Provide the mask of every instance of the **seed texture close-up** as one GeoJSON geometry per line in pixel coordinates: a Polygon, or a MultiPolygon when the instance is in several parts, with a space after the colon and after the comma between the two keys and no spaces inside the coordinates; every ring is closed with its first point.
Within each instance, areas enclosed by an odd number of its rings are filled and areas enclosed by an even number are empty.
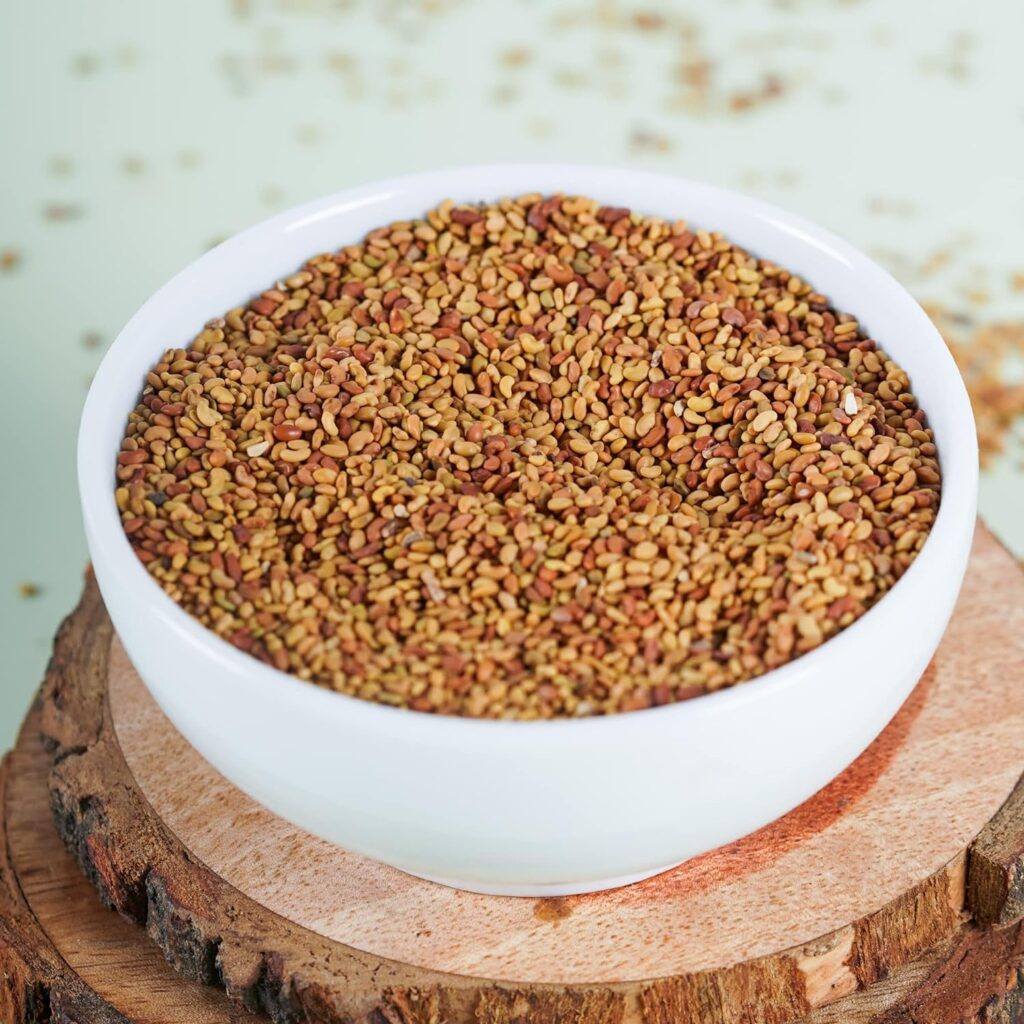
{"type": "Polygon", "coordinates": [[[117,458],[116,498],[126,535],[148,571],[174,601],[229,643],[277,668],[348,695],[423,712],[519,719],[589,716],[668,705],[748,681],[821,645],[872,607],[906,571],[927,538],[939,507],[940,473],[934,438],[905,373],[854,318],[765,253],[750,254],[715,232],[578,197],[529,195],[473,206],[446,201],[417,220],[391,224],[334,253],[313,256],[300,270],[168,349],[145,379],[117,458]]]}

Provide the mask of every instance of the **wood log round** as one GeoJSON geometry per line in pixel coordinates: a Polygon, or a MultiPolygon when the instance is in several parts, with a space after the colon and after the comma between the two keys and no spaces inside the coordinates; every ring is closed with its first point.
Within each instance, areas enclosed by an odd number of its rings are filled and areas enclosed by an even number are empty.
{"type": "MultiPolygon", "coordinates": [[[[238,1024],[267,1019],[228,998],[221,987],[195,982],[172,970],[158,947],[137,924],[105,908],[54,830],[46,785],[54,756],[41,743],[38,707],[27,719],[16,749],[0,765],[0,1020],[8,1024],[238,1024]]],[[[1024,1015],[1024,973],[1017,968],[1024,948],[1024,932],[1020,925],[986,929],[967,922],[953,938],[871,986],[817,1009],[800,1024],[1014,1024],[1024,1015]]],[[[407,1012],[410,1000],[396,1002],[392,994],[364,1019],[375,1024],[446,1024],[446,1018],[407,1012]]],[[[250,1006],[265,1006],[280,1020],[294,1020],[268,981],[284,974],[284,963],[279,974],[267,973],[244,991],[250,1006]]],[[[332,1011],[320,1015],[311,1000],[290,1004],[302,1007],[305,1022],[337,1021],[332,1011]]],[[[537,1017],[522,1007],[519,1015],[480,1017],[482,1021],[501,1019],[527,1024],[537,1017]]],[[[179,964],[186,933],[168,941],[176,948],[179,964]]],[[[154,903],[146,914],[165,914],[167,906],[154,903]]]]}
{"type": "Polygon", "coordinates": [[[24,838],[39,833],[45,769],[57,830],[106,904],[143,926],[174,968],[187,978],[223,987],[234,1002],[282,1021],[490,1024],[560,1021],[629,1022],[881,1022],[892,1024],[1017,1021],[1024,1012],[1024,934],[1020,924],[1024,854],[1024,785],[1013,786],[1024,763],[1024,578],[1010,556],[980,529],[963,598],[931,671],[877,743],[833,785],[763,832],[630,890],[566,900],[522,901],[457,894],[337,851],[278,821],[236,791],[186,747],[132,679],[92,582],[59,634],[36,721],[30,720],[8,769],[4,893],[0,954],[11,1020],[34,1020],[32,1007],[79,984],[77,999],[99,998],[63,948],[52,945],[53,884],[31,886],[42,845],[24,838]],[[664,929],[694,895],[716,896],[726,927],[684,936],[664,929]],[[832,888],[828,903],[845,915],[829,930],[810,931],[828,915],[817,905],[808,913],[807,865],[824,870],[817,883],[832,888]],[[312,862],[324,899],[295,892],[288,869],[312,862]],[[844,877],[851,859],[870,860],[878,876],[874,891],[844,877]],[[598,937],[620,920],[618,966],[598,937]],[[764,904],[749,899],[750,887],[770,890],[764,904]],[[381,929],[374,899],[396,925],[381,929]],[[649,968],[671,962],[680,968],[660,975],[649,968]],[[55,973],[54,962],[70,971],[66,985],[55,973]],[[643,952],[641,938],[667,948],[643,952]],[[41,727],[47,749],[33,735],[41,727]]]}

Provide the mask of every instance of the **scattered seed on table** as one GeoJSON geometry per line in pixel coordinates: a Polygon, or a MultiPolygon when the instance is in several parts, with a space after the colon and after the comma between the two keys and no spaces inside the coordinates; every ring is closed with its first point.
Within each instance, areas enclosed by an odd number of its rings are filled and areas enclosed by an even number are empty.
{"type": "Polygon", "coordinates": [[[63,177],[68,175],[74,171],[74,162],[70,156],[63,154],[56,154],[51,156],[48,163],[48,167],[51,174],[58,177],[63,177]]]}
{"type": "Polygon", "coordinates": [[[941,331],[964,379],[970,396],[977,427],[981,464],[984,468],[1005,452],[1013,430],[1024,417],[1024,384],[1015,381],[1014,367],[1024,347],[1024,322],[987,320],[981,323],[945,308],[929,304],[925,309],[941,331]]]}
{"type": "Polygon", "coordinates": [[[146,170],[146,163],[143,157],[135,155],[127,155],[122,158],[120,162],[120,168],[123,174],[130,176],[140,176],[144,174],[146,170]]]}
{"type": "Polygon", "coordinates": [[[84,211],[80,204],[68,202],[50,202],[43,208],[42,215],[45,220],[59,222],[75,220],[81,217],[84,211]]]}
{"type": "Polygon", "coordinates": [[[836,312],[811,284],[717,234],[576,197],[531,195],[490,204],[442,204],[422,217],[379,228],[335,253],[314,256],[300,269],[166,353],[148,374],[116,460],[116,498],[128,539],[148,570],[171,597],[225,640],[278,668],[346,694],[421,711],[525,719],[604,714],[680,701],[749,680],[823,643],[874,604],[906,570],[927,537],[940,501],[940,474],[934,440],[906,375],[850,316],[836,312]]]}

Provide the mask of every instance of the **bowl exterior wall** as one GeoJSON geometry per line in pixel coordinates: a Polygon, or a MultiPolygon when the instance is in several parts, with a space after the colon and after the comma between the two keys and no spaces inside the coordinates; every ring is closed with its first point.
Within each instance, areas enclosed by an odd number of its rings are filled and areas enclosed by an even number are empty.
{"type": "Polygon", "coordinates": [[[99,583],[114,625],[143,680],[174,725],[228,779],[283,818],[345,847],[420,875],[452,879],[477,890],[528,893],[587,891],[682,860],[748,833],[795,807],[838,774],[875,738],[910,693],[941,638],[960,587],[973,535],[978,460],[969,403],[949,353],[922,311],[895,281],[851,247],[792,215],[739,195],[674,178],[597,168],[503,166],[436,172],[343,193],[291,211],[233,238],[185,270],[145,305],[113,344],[90,391],[80,433],[79,474],[88,543],[99,583]],[[420,213],[447,196],[470,201],[530,191],[568,191],[721,230],[733,240],[801,274],[841,309],[855,311],[886,351],[904,366],[936,432],[945,479],[939,518],[923,551],[906,575],[873,610],[823,647],[754,682],[684,704],[598,719],[534,723],[467,721],[388,709],[324,691],[276,672],[219,641],[164,595],[134,556],[120,526],[112,495],[114,455],[144,374],[160,353],[311,255],[355,241],[371,227],[420,213]]]}

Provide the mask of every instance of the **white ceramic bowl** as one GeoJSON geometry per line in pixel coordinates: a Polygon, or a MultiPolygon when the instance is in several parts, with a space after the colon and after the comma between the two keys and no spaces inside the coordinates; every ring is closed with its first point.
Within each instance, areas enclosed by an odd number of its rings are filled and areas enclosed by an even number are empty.
{"type": "Polygon", "coordinates": [[[156,700],[178,729],[227,778],[276,813],[333,842],[418,875],[483,892],[546,895],[597,890],[645,877],[764,825],[802,802],[846,767],[882,729],[909,694],[939,642],[961,584],[974,528],[977,484],[976,436],[967,394],[945,344],[922,310],[895,280],[850,245],[798,217],[746,196],[675,178],[631,171],[567,165],[498,165],[438,171],[351,189],[282,213],[230,239],[192,264],[156,293],[126,325],[101,364],[88,396],[79,433],[78,470],[88,545],[106,605],[127,651],[156,700]],[[276,671],[219,640],[171,601],[145,571],[123,534],[113,497],[115,453],[145,373],[165,348],[189,340],[205,322],[297,268],[308,256],[355,242],[370,228],[423,213],[444,198],[472,201],[535,191],[587,194],[606,202],[721,230],[736,242],[795,271],[860,321],[906,370],[935,431],[944,478],[941,506],[933,530],[915,564],[874,609],[820,648],[750,683],[689,702],[603,718],[528,723],[470,720],[393,709],[330,692],[276,671]]]}

